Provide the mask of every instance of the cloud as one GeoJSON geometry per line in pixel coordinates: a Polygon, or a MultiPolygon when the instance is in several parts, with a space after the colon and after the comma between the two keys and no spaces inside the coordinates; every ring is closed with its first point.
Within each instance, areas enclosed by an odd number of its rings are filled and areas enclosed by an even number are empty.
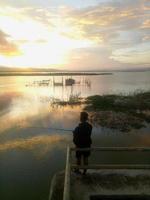
{"type": "Polygon", "coordinates": [[[150,19],[145,19],[147,20],[143,21],[141,28],[142,29],[150,29],[150,19]]]}
{"type": "Polygon", "coordinates": [[[144,12],[146,11],[144,9],[145,1],[141,0],[129,1],[130,0],[125,1],[119,0],[121,1],[114,1],[100,4],[96,6],[92,6],[84,9],[80,9],[68,10],[66,14],[66,23],[67,23],[71,26],[73,30],[79,30],[81,31],[74,32],[70,33],[70,37],[77,37],[77,36],[82,38],[85,37],[94,40],[96,40],[96,42],[101,41],[99,42],[104,41],[105,42],[109,40],[109,41],[113,38],[117,38],[121,31],[137,30],[143,25],[147,25],[148,21],[148,14],[144,12]]]}
{"type": "MultiPolygon", "coordinates": [[[[3,53],[10,52],[14,49],[18,50],[17,47],[23,47],[28,53],[32,46],[39,46],[44,47],[48,42],[54,46],[50,39],[53,33],[63,37],[64,44],[67,41],[72,41],[73,46],[68,55],[68,66],[73,63],[77,65],[84,66],[89,65],[101,68],[102,65],[108,65],[112,66],[119,63],[120,65],[125,63],[125,59],[128,51],[130,54],[130,59],[126,60],[128,64],[148,63],[147,55],[143,55],[148,51],[143,50],[146,42],[149,42],[150,38],[150,20],[149,22],[150,15],[149,11],[150,9],[149,0],[133,0],[135,1],[127,0],[118,0],[114,1],[108,0],[102,0],[96,1],[98,5],[87,3],[87,6],[73,6],[64,2],[57,3],[57,6],[53,6],[49,0],[46,5],[40,1],[32,1],[28,4],[24,1],[18,3],[15,1],[16,8],[9,7],[5,8],[5,12],[3,14],[19,21],[11,23],[17,26],[14,32],[7,27],[10,31],[10,32],[2,28],[5,32],[9,33],[14,40],[10,40],[8,36],[3,36],[9,45],[3,45],[3,53]],[[138,60],[135,59],[137,54],[134,49],[143,44],[140,55],[138,60]],[[81,41],[89,45],[85,46],[81,45],[81,41]],[[74,45],[76,41],[80,45],[74,45]],[[125,58],[119,56],[121,51],[121,55],[125,58]],[[83,56],[81,59],[81,51],[83,56]],[[28,45],[30,48],[26,49],[28,45]]],[[[7,0],[6,4],[12,5],[11,0],[7,0]]],[[[44,65],[45,56],[44,59],[39,62],[44,65]]],[[[23,63],[28,60],[27,57],[24,62],[20,61],[16,63],[23,63]]],[[[37,48],[33,48],[30,52],[34,52],[37,48]]],[[[36,65],[37,61],[32,63],[32,65],[36,65]]],[[[49,52],[49,48],[47,48],[46,52],[49,52]]],[[[56,61],[51,64],[56,64],[56,61]]],[[[64,61],[62,65],[66,64],[64,61]]],[[[29,66],[29,63],[25,64],[29,66]]],[[[55,51],[56,54],[59,54],[55,51]]]]}
{"type": "Polygon", "coordinates": [[[137,45],[135,49],[135,47],[131,47],[124,49],[115,50],[112,55],[111,58],[115,60],[119,61],[123,63],[141,64],[144,65],[142,64],[149,65],[150,63],[150,56],[149,58],[150,52],[150,43],[145,43],[141,45],[137,45]]]}
{"type": "MultiPolygon", "coordinates": [[[[65,18],[65,22],[72,28],[70,32],[68,30],[63,32],[68,37],[79,39],[88,39],[94,42],[96,46],[102,47],[104,52],[108,52],[104,58],[106,63],[113,64],[113,60],[120,63],[135,64],[141,64],[150,63],[147,50],[145,48],[146,42],[148,42],[150,38],[150,20],[149,22],[150,13],[148,12],[150,9],[148,6],[148,1],[144,0],[136,0],[132,1],[128,0],[125,1],[121,0],[111,1],[105,3],[101,3],[96,6],[91,6],[83,9],[71,9],[65,10],[64,14],[65,18]],[[137,45],[140,50],[136,51],[137,45]],[[137,55],[140,56],[136,59],[137,55]]],[[[98,56],[98,49],[92,53],[88,51],[88,55],[87,59],[90,63],[90,59],[94,56],[93,65],[96,61],[99,66],[104,62],[97,58],[101,56],[102,50],[100,50],[98,56]]],[[[87,53],[86,49],[84,55],[84,57],[87,53]]],[[[76,52],[76,59],[78,56],[76,52]]]]}
{"type": "Polygon", "coordinates": [[[5,33],[1,30],[0,31],[0,54],[2,55],[11,56],[20,54],[20,52],[16,44],[9,39],[10,36],[5,33]]]}
{"type": "Polygon", "coordinates": [[[57,18],[56,9],[52,7],[53,8],[48,7],[50,8],[42,8],[41,6],[39,7],[32,7],[22,8],[22,13],[21,11],[22,16],[26,16],[26,17],[36,21],[44,25],[46,25],[49,30],[53,30],[56,18],[57,18]]]}
{"type": "Polygon", "coordinates": [[[118,62],[111,58],[110,59],[111,54],[111,50],[108,49],[103,47],[88,47],[90,48],[85,48],[75,49],[70,52],[69,57],[69,62],[71,67],[79,70],[82,69],[84,70],[89,69],[96,70],[100,69],[105,70],[110,70],[112,66],[115,69],[119,67],[118,62]]]}

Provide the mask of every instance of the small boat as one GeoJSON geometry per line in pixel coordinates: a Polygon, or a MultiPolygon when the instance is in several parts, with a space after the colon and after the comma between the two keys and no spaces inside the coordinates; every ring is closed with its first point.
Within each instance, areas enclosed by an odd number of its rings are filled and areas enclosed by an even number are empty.
{"type": "Polygon", "coordinates": [[[71,85],[75,84],[75,80],[71,78],[69,78],[65,80],[65,85],[68,86],[73,86],[71,85]]]}

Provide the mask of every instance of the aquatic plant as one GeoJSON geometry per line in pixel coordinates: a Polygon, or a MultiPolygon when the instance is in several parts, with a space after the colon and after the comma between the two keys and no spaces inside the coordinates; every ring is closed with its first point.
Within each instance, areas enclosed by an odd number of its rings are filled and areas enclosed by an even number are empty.
{"type": "Polygon", "coordinates": [[[92,122],[100,125],[101,126],[109,128],[118,129],[122,131],[129,131],[133,128],[138,129],[145,126],[145,124],[150,122],[150,91],[145,92],[143,91],[138,91],[133,94],[125,95],[122,94],[118,95],[101,95],[103,96],[97,95],[91,96],[86,98],[86,105],[84,109],[90,112],[91,114],[91,120],[92,122]]]}
{"type": "Polygon", "coordinates": [[[64,106],[67,105],[77,105],[82,103],[82,98],[80,97],[80,93],[76,93],[78,94],[70,94],[67,100],[55,99],[57,98],[53,99],[52,104],[64,106]]]}

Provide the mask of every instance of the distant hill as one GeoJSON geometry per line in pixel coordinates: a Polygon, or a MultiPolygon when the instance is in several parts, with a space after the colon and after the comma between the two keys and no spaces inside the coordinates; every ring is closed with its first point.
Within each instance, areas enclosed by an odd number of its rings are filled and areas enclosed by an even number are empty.
{"type": "Polygon", "coordinates": [[[47,68],[24,68],[14,67],[10,67],[0,66],[0,73],[7,72],[7,73],[16,72],[137,72],[150,71],[150,67],[137,68],[125,69],[126,68],[122,69],[100,69],[102,70],[98,69],[90,70],[91,69],[85,70],[73,70],[63,69],[47,68]]]}
{"type": "Polygon", "coordinates": [[[8,67],[0,66],[0,72],[58,72],[63,70],[59,70],[51,68],[16,68],[12,67],[14,68],[8,67]]]}

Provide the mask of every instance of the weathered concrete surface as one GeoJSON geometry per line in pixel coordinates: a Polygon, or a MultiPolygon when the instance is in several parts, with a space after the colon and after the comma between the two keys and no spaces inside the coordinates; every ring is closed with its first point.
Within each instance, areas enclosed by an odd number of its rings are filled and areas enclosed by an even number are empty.
{"type": "Polygon", "coordinates": [[[62,200],[63,198],[64,182],[64,178],[65,172],[63,171],[61,172],[60,172],[54,175],[53,180],[52,178],[50,189],[49,200],[62,200]]]}
{"type": "MultiPolygon", "coordinates": [[[[71,200],[89,200],[89,196],[92,195],[99,194],[103,195],[107,195],[134,194],[141,194],[150,195],[150,170],[96,170],[89,170],[86,176],[81,175],[77,175],[73,173],[71,173],[71,189],[70,193],[71,195],[71,200]]],[[[51,198],[50,200],[62,200],[63,188],[64,176],[64,172],[60,173],[55,176],[55,180],[53,183],[53,188],[51,198]]]]}
{"type": "Polygon", "coordinates": [[[72,177],[71,188],[71,194],[75,194],[72,196],[72,200],[76,200],[80,199],[81,200],[85,200],[89,199],[89,196],[93,194],[101,194],[105,195],[112,194],[150,194],[150,171],[130,170],[102,170],[100,171],[91,171],[85,176],[86,177],[73,175],[72,177]]]}

